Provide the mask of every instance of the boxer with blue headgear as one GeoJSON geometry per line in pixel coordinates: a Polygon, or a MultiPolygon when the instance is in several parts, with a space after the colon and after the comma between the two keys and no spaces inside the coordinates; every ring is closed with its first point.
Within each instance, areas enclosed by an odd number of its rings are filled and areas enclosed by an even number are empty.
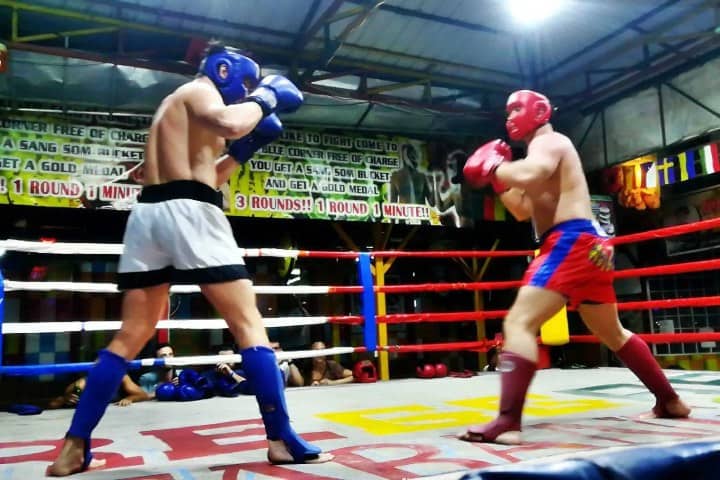
{"type": "Polygon", "coordinates": [[[199,69],[199,74],[207,76],[219,90],[225,104],[229,105],[244,99],[258,84],[260,80],[260,67],[255,61],[241,54],[236,50],[229,47],[217,46],[211,46],[199,69]]]}
{"type": "MultiPolygon", "coordinates": [[[[284,128],[278,115],[295,111],[302,105],[303,95],[292,81],[280,75],[271,75],[260,80],[259,65],[232,49],[212,45],[200,68],[199,75],[167,95],[153,117],[145,152],[143,188],[129,216],[123,241],[124,248],[118,267],[117,285],[124,293],[121,316],[123,325],[89,371],[87,383],[57,458],[46,470],[47,476],[66,476],[94,467],[90,450],[91,434],[104,415],[107,405],[125,375],[128,360],[134,359],[154,334],[160,311],[167,305],[170,284],[200,284],[203,293],[226,320],[241,351],[247,382],[256,396],[265,425],[268,442],[268,460],[273,463],[314,463],[328,461],[333,457],[305,441],[292,427],[284,395],[284,384],[256,302],[253,285],[229,223],[222,209],[217,189],[226,183],[237,166],[251,158],[259,149],[280,137],[284,128]]],[[[187,400],[203,397],[205,384],[196,379],[189,379],[195,384],[161,388],[159,398],[187,400]]],[[[160,358],[157,365],[167,365],[168,360],[160,358]]]]}

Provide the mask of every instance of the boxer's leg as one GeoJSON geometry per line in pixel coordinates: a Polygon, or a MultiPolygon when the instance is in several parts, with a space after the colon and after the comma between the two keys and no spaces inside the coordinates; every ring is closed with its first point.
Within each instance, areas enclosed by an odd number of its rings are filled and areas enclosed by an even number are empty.
{"type": "Polygon", "coordinates": [[[469,428],[460,438],[465,441],[515,444],[520,443],[521,417],[527,391],[537,368],[538,349],[536,337],[540,326],[566,304],[565,297],[556,292],[532,286],[524,286],[519,291],[516,299],[504,321],[504,347],[498,363],[498,369],[501,373],[501,393],[499,414],[497,418],[488,424],[469,428]]]}
{"type": "Polygon", "coordinates": [[[269,441],[268,460],[273,464],[292,463],[319,463],[331,460],[332,455],[322,453],[321,449],[304,441],[291,427],[284,392],[284,383],[273,350],[268,347],[269,342],[262,319],[256,305],[255,295],[250,281],[245,279],[213,284],[201,285],[202,292],[226,321],[241,351],[243,368],[249,383],[255,393],[269,441]]]}
{"type": "Polygon", "coordinates": [[[620,359],[643,383],[656,396],[656,404],[653,411],[656,416],[665,418],[686,417],[690,414],[691,410],[679,397],[668,381],[646,343],[642,339],[623,327],[619,321],[616,303],[605,303],[603,304],[581,304],[578,310],[584,322],[592,333],[608,346],[620,359]]]}
{"type": "Polygon", "coordinates": [[[99,464],[91,464],[90,443],[91,434],[104,414],[108,404],[119,387],[127,368],[127,360],[132,359],[137,355],[153,334],[162,309],[167,301],[168,284],[144,289],[136,289],[128,291],[123,298],[122,311],[123,325],[107,348],[99,353],[97,361],[89,373],[87,383],[76,409],[64,443],[58,458],[46,470],[46,476],[64,476],[83,471],[99,464]]]}

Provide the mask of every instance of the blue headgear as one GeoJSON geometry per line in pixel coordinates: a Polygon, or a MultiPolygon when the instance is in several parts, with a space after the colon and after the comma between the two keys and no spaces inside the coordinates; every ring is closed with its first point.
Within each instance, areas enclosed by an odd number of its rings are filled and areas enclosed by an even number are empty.
{"type": "Polygon", "coordinates": [[[200,64],[200,73],[207,76],[215,85],[219,91],[226,105],[232,104],[246,97],[249,92],[248,85],[252,90],[260,80],[260,68],[257,63],[245,56],[226,48],[221,51],[209,54],[200,64]],[[221,65],[225,65],[227,69],[227,76],[222,78],[219,72],[221,65]]]}

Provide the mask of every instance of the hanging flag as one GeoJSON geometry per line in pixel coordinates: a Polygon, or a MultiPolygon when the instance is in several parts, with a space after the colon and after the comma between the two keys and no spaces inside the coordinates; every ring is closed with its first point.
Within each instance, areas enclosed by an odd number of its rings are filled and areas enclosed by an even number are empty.
{"type": "Polygon", "coordinates": [[[685,181],[694,178],[696,175],[695,168],[695,164],[694,157],[695,153],[693,150],[681,153],[678,155],[678,159],[680,170],[680,182],[685,181]]]}
{"type": "Polygon", "coordinates": [[[677,157],[666,157],[659,161],[657,165],[657,169],[660,182],[660,185],[667,185],[675,183],[675,174],[674,167],[677,162],[677,157]]]}
{"type": "Polygon", "coordinates": [[[702,164],[702,170],[704,174],[708,174],[713,173],[720,171],[720,161],[718,155],[718,144],[710,144],[703,147],[699,152],[702,159],[701,166],[702,164]]]}
{"type": "Polygon", "coordinates": [[[645,185],[648,188],[657,188],[659,184],[658,183],[658,172],[656,163],[654,162],[643,163],[642,166],[644,171],[645,185]]]}

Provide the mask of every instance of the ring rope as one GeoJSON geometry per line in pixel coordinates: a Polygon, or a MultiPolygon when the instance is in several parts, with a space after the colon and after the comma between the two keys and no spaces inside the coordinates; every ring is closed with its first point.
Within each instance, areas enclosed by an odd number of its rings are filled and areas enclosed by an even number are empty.
{"type": "MultiPolygon", "coordinates": [[[[242,357],[239,353],[231,355],[213,355],[139,359],[127,361],[128,369],[137,369],[145,367],[162,367],[167,366],[178,367],[196,365],[214,365],[218,363],[239,363],[242,357]]],[[[80,362],[78,363],[68,363],[37,365],[20,365],[0,366],[0,374],[15,375],[35,375],[55,373],[68,373],[89,370],[95,362],[80,362]]],[[[347,354],[366,351],[364,347],[335,347],[325,349],[294,351],[279,351],[274,353],[278,361],[347,354]]]]}
{"type": "MultiPolygon", "coordinates": [[[[714,341],[720,341],[720,332],[705,332],[703,333],[664,333],[644,334],[640,333],[636,335],[644,340],[648,343],[696,343],[714,341]]],[[[600,340],[591,335],[570,335],[570,342],[577,343],[600,343],[600,340]]]]}
{"type": "MultiPolygon", "coordinates": [[[[123,251],[123,244],[107,244],[64,242],[30,241],[9,239],[0,241],[0,249],[30,253],[48,254],[97,255],[120,255],[123,251]]],[[[383,251],[369,252],[372,257],[418,257],[437,258],[460,257],[477,258],[500,257],[529,256],[534,253],[530,250],[478,251],[450,250],[452,251],[383,251]]],[[[361,252],[349,251],[315,251],[291,249],[265,248],[243,248],[237,247],[243,257],[268,257],[293,258],[306,257],[310,258],[351,259],[358,259],[361,252]]]]}
{"type": "MultiPolygon", "coordinates": [[[[410,353],[465,350],[485,352],[502,344],[502,337],[498,335],[495,339],[469,342],[455,342],[413,345],[377,345],[376,350],[397,353],[410,353]]],[[[128,362],[128,368],[135,369],[146,367],[155,367],[172,366],[177,367],[195,365],[210,365],[222,362],[230,362],[237,363],[241,361],[241,354],[227,355],[195,356],[163,358],[150,358],[133,360],[128,362]]],[[[0,366],[0,374],[15,375],[33,375],[87,371],[93,366],[94,362],[73,363],[40,365],[22,365],[0,366]]],[[[675,334],[667,333],[645,334],[636,334],[648,343],[696,343],[706,341],[720,341],[720,332],[712,333],[683,333],[675,334]]],[[[320,356],[338,355],[367,352],[366,347],[337,347],[328,349],[285,352],[275,352],[279,361],[292,359],[311,358],[320,356]]],[[[592,335],[571,335],[570,341],[576,343],[600,343],[599,339],[592,335]]]]}
{"type": "MultiPolygon", "coordinates": [[[[32,323],[26,322],[4,323],[2,327],[2,334],[42,333],[55,333],[89,331],[112,331],[120,329],[121,321],[84,321],[40,322],[32,323]]],[[[509,310],[487,310],[481,311],[387,314],[377,316],[377,322],[390,324],[431,322],[432,323],[445,323],[503,318],[509,310]]],[[[720,295],[700,297],[620,302],[617,305],[619,311],[720,306],[720,295]]],[[[265,328],[292,327],[308,325],[331,324],[363,325],[363,317],[359,315],[349,315],[345,316],[297,316],[264,318],[265,328]]],[[[185,320],[160,320],[157,325],[157,329],[203,329],[214,330],[228,328],[224,319],[187,319],[185,320]]],[[[569,307],[569,311],[576,311],[576,307],[569,307]]]]}
{"type": "MultiPolygon", "coordinates": [[[[519,287],[523,284],[519,281],[473,282],[454,282],[374,286],[373,291],[377,293],[408,293],[432,291],[481,290],[507,289],[519,287]]],[[[5,291],[59,291],[89,293],[118,293],[117,285],[113,283],[69,282],[41,282],[4,280],[5,291]]],[[[362,286],[312,286],[308,285],[288,286],[254,285],[253,288],[256,294],[343,294],[361,293],[364,291],[362,286]]],[[[175,285],[170,288],[170,293],[196,293],[201,291],[198,285],[175,285]]]]}
{"type": "MultiPolygon", "coordinates": [[[[444,312],[426,313],[407,313],[379,315],[376,320],[380,323],[409,323],[432,322],[452,322],[489,319],[503,318],[509,310],[488,310],[486,311],[444,312]]],[[[653,300],[618,302],[617,307],[619,311],[678,308],[687,307],[701,307],[720,306],[720,296],[696,297],[653,300]]],[[[578,307],[567,307],[571,311],[576,311],[578,307]]]]}
{"type": "MultiPolygon", "coordinates": [[[[123,250],[123,244],[110,244],[27,241],[10,239],[0,241],[0,249],[33,253],[96,255],[120,255],[123,250]]],[[[720,228],[720,217],[712,219],[668,227],[632,234],[615,237],[609,240],[615,245],[658,239],[713,229],[720,228]]],[[[459,257],[478,258],[495,257],[528,256],[534,255],[531,250],[502,251],[375,251],[370,253],[372,257],[417,257],[436,258],[459,257]]],[[[287,257],[346,258],[357,259],[361,252],[341,251],[314,251],[290,249],[262,248],[238,248],[244,257],[287,257]]]]}
{"type": "MultiPolygon", "coordinates": [[[[5,291],[59,291],[89,293],[118,293],[117,284],[113,283],[69,282],[44,282],[16,281],[5,279],[4,284],[5,291]]],[[[256,294],[317,294],[340,293],[357,293],[362,291],[362,287],[350,287],[308,286],[277,286],[253,285],[256,294]]],[[[175,285],[170,288],[170,293],[196,293],[201,291],[198,285],[175,285]]]]}
{"type": "MultiPolygon", "coordinates": [[[[374,293],[387,293],[391,294],[406,293],[470,290],[490,290],[519,288],[523,283],[519,280],[511,281],[475,282],[449,282],[372,286],[374,293]]],[[[65,291],[89,293],[118,293],[117,285],[113,283],[69,282],[39,282],[4,280],[5,291],[65,291]]],[[[720,268],[720,259],[712,259],[666,265],[625,269],[614,272],[614,279],[652,276],[703,271],[720,268]]],[[[256,294],[347,294],[360,293],[364,291],[362,286],[311,286],[253,285],[256,294]]],[[[196,285],[175,285],[169,290],[173,293],[195,293],[200,292],[200,288],[196,285]]]]}
{"type": "MultiPolygon", "coordinates": [[[[2,324],[2,334],[53,333],[80,332],[85,331],[114,331],[119,330],[122,322],[118,320],[109,320],[107,321],[73,321],[51,322],[19,322],[2,324]]],[[[263,318],[265,328],[293,327],[310,325],[333,324],[362,325],[362,316],[291,316],[289,317],[281,317],[263,318]]],[[[199,329],[215,330],[228,328],[224,319],[187,319],[185,320],[159,320],[156,329],[200,330],[199,329]]]]}
{"type": "Polygon", "coordinates": [[[612,244],[615,245],[651,240],[663,239],[668,237],[680,235],[718,228],[720,228],[720,217],[696,222],[661,228],[649,231],[615,237],[611,239],[612,244]]]}
{"type": "Polygon", "coordinates": [[[716,269],[720,268],[720,259],[714,259],[710,260],[703,260],[699,261],[678,263],[649,267],[632,268],[619,270],[614,272],[614,279],[637,277],[652,276],[681,273],[688,273],[716,269]]]}

